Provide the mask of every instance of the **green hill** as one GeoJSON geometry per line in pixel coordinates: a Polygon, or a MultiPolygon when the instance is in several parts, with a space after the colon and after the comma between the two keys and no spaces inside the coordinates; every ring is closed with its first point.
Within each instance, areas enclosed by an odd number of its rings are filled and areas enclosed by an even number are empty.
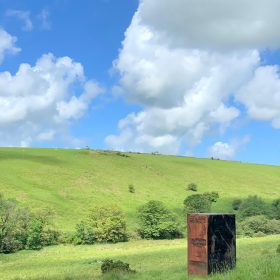
{"type": "Polygon", "coordinates": [[[192,192],[186,191],[187,184],[193,182],[197,184],[199,192],[210,191],[219,191],[220,198],[214,206],[214,211],[226,212],[230,211],[230,202],[235,198],[256,194],[267,200],[272,200],[280,196],[280,167],[274,166],[241,163],[228,161],[145,154],[82,150],[50,149],[0,148],[0,191],[6,197],[15,198],[24,205],[34,210],[47,207],[55,211],[55,221],[59,229],[72,232],[76,223],[84,217],[88,209],[96,205],[115,204],[121,206],[127,216],[130,228],[135,225],[135,214],[138,206],[152,199],[161,200],[172,210],[181,214],[184,198],[192,192]],[[130,184],[134,185],[136,192],[131,194],[127,189],[130,184]]]}

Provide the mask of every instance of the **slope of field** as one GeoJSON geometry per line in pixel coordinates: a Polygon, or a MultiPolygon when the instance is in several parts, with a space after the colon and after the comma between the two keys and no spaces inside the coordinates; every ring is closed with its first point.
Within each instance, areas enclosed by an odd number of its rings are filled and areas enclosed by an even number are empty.
{"type": "Polygon", "coordinates": [[[271,200],[280,197],[280,167],[276,166],[260,165],[216,160],[144,154],[81,150],[0,148],[0,192],[6,197],[15,198],[24,205],[34,210],[46,207],[52,209],[55,213],[55,222],[58,228],[67,231],[72,231],[76,223],[83,218],[88,209],[96,205],[117,204],[123,209],[128,219],[130,228],[135,226],[135,214],[138,206],[152,199],[160,200],[166,203],[169,208],[178,213],[182,213],[183,200],[190,192],[186,191],[186,184],[193,182],[198,185],[199,192],[210,191],[218,191],[220,195],[218,203],[214,205],[214,210],[223,212],[230,211],[230,202],[235,198],[256,194],[267,200],[271,200]],[[135,194],[128,192],[128,184],[133,184],[136,190],[135,194]]]}
{"type": "MultiPolygon", "coordinates": [[[[125,279],[138,280],[175,280],[198,279],[198,278],[188,278],[186,272],[187,268],[186,261],[186,240],[145,241],[136,241],[111,245],[73,246],[59,246],[47,247],[40,251],[22,251],[15,254],[7,255],[0,254],[0,279],[11,280],[21,280],[25,279],[32,280],[96,280],[100,279],[109,280],[125,279]],[[101,273],[100,269],[101,263],[104,258],[111,258],[128,262],[132,268],[138,270],[135,275],[124,277],[101,277],[101,273]]],[[[219,274],[210,278],[213,280],[280,280],[280,254],[276,254],[276,248],[280,241],[280,236],[273,237],[267,237],[248,239],[239,239],[237,242],[237,269],[225,274],[219,274]]]]}

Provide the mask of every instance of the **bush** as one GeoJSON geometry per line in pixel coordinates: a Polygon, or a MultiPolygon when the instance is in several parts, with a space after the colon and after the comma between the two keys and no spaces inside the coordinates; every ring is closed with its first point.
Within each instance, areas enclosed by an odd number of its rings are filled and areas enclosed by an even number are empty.
{"type": "Polygon", "coordinates": [[[212,193],[194,194],[189,196],[184,200],[185,212],[188,213],[203,213],[210,212],[211,210],[212,203],[217,201],[215,200],[217,200],[219,196],[217,192],[210,192],[212,193]]]}
{"type": "Polygon", "coordinates": [[[43,226],[41,222],[37,219],[32,219],[29,225],[28,231],[28,235],[26,245],[26,249],[30,249],[37,250],[41,249],[43,247],[42,238],[43,226]]]}
{"type": "Polygon", "coordinates": [[[271,207],[262,199],[257,196],[250,196],[244,200],[240,206],[239,211],[239,213],[238,211],[240,217],[243,218],[260,215],[271,215],[271,207]]]}
{"type": "Polygon", "coordinates": [[[218,192],[205,192],[207,193],[202,194],[206,196],[211,203],[217,202],[217,200],[219,197],[219,196],[218,192]]]}
{"type": "Polygon", "coordinates": [[[15,200],[7,199],[6,201],[0,194],[0,253],[12,253],[22,249],[34,249],[38,250],[47,245],[51,245],[58,241],[58,232],[56,232],[50,228],[49,220],[49,216],[46,214],[35,215],[28,211],[28,210],[21,207],[18,204],[15,200]]]}
{"type": "Polygon", "coordinates": [[[135,188],[131,183],[128,187],[128,191],[131,193],[135,193],[135,188]]]}
{"type": "Polygon", "coordinates": [[[92,227],[88,224],[86,222],[82,221],[82,222],[76,225],[76,233],[74,237],[73,238],[72,242],[76,245],[94,244],[95,242],[95,240],[92,227]]]}
{"type": "Polygon", "coordinates": [[[92,244],[96,242],[111,242],[113,243],[127,241],[126,223],[123,215],[119,208],[112,206],[108,207],[96,207],[92,209],[86,221],[81,223],[76,226],[76,233],[73,242],[76,244],[92,244]]]}
{"type": "Polygon", "coordinates": [[[197,185],[194,183],[190,183],[189,185],[188,183],[187,190],[196,192],[197,190],[197,185]]]}
{"type": "Polygon", "coordinates": [[[277,219],[280,219],[280,198],[278,199],[274,201],[273,200],[272,207],[273,217],[277,219]]]}
{"type": "Polygon", "coordinates": [[[276,253],[279,254],[280,254],[280,244],[279,244],[276,250],[276,253]]]}
{"type": "Polygon", "coordinates": [[[158,201],[154,201],[152,200],[147,203],[138,209],[139,228],[138,231],[141,237],[145,239],[172,239],[182,237],[182,234],[178,228],[178,224],[175,217],[171,213],[165,206],[162,202],[158,201]]]}
{"type": "Polygon", "coordinates": [[[258,216],[254,216],[246,218],[245,220],[240,223],[239,224],[238,228],[239,234],[253,237],[251,236],[259,235],[262,233],[266,235],[273,234],[279,234],[280,232],[280,221],[274,219],[270,220],[266,216],[260,215],[258,216]]]}
{"type": "Polygon", "coordinates": [[[239,210],[240,207],[242,203],[242,200],[240,199],[235,199],[234,201],[233,199],[232,205],[232,209],[235,210],[239,210]]]}
{"type": "Polygon", "coordinates": [[[29,214],[27,210],[19,206],[16,201],[8,199],[9,200],[5,200],[1,194],[0,197],[0,253],[12,253],[17,251],[23,249],[26,243],[27,235],[26,229],[28,228],[29,214]]]}
{"type": "Polygon", "coordinates": [[[129,264],[127,263],[125,263],[119,260],[115,261],[110,259],[106,259],[104,260],[103,261],[101,267],[102,274],[111,273],[123,273],[121,274],[128,273],[136,273],[136,271],[131,269],[129,264]]]}

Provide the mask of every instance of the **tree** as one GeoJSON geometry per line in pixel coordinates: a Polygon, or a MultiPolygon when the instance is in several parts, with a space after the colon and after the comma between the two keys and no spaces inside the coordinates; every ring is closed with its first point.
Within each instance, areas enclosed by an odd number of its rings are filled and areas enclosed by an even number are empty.
{"type": "Polygon", "coordinates": [[[261,215],[257,215],[259,216],[254,216],[248,217],[241,222],[239,223],[238,228],[239,232],[247,236],[255,236],[253,235],[257,233],[268,234],[279,234],[280,232],[280,221],[278,220],[273,219],[271,220],[267,218],[268,217],[261,215]]]}
{"type": "Polygon", "coordinates": [[[205,194],[194,194],[186,197],[184,201],[185,211],[187,213],[206,213],[211,211],[211,206],[214,201],[212,201],[216,199],[216,197],[214,194],[213,196],[208,193],[203,193],[205,194]]]}
{"type": "Polygon", "coordinates": [[[16,201],[11,199],[5,200],[1,194],[0,197],[0,253],[12,253],[24,248],[27,238],[27,231],[29,219],[29,215],[28,211],[23,208],[19,207],[16,201]]]}
{"type": "Polygon", "coordinates": [[[239,209],[239,212],[238,212],[241,218],[249,217],[253,216],[262,215],[271,215],[271,207],[262,199],[255,195],[256,196],[250,196],[245,199],[242,203],[239,209]]]}
{"type": "Polygon", "coordinates": [[[211,203],[217,202],[217,200],[219,197],[219,196],[218,192],[205,192],[207,193],[202,194],[206,196],[211,203]]]}
{"type": "Polygon", "coordinates": [[[111,242],[113,243],[127,241],[127,237],[126,224],[123,214],[119,208],[114,206],[105,206],[103,207],[96,207],[91,210],[86,220],[82,222],[76,226],[76,235],[74,241],[77,244],[92,244],[96,242],[111,242]]]}
{"type": "Polygon", "coordinates": [[[138,231],[141,237],[145,239],[172,239],[177,238],[183,236],[178,227],[178,224],[175,217],[165,206],[162,202],[152,200],[140,207],[138,210],[139,227],[138,231]]]}
{"type": "Polygon", "coordinates": [[[4,199],[2,195],[0,195],[0,253],[12,253],[25,248],[28,249],[41,249],[43,246],[52,244],[58,240],[58,234],[50,228],[48,228],[49,224],[44,215],[35,215],[26,209],[20,206],[15,200],[9,199],[4,199]]]}

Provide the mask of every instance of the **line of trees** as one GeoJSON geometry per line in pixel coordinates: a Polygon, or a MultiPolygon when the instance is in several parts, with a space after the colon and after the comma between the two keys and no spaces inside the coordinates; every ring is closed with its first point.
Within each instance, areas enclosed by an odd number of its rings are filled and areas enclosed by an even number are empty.
{"type": "MultiPolygon", "coordinates": [[[[116,206],[111,206],[95,207],[91,209],[81,222],[77,224],[73,235],[69,236],[65,236],[56,230],[52,222],[52,213],[49,211],[42,211],[39,213],[33,213],[27,209],[20,206],[15,200],[6,199],[0,194],[0,253],[11,253],[19,250],[26,249],[38,250],[45,246],[54,245],[60,243],[87,244],[91,244],[108,242],[112,243],[128,241],[131,236],[146,239],[171,239],[183,237],[185,232],[185,225],[178,216],[168,209],[163,202],[154,200],[149,201],[137,209],[137,228],[134,234],[128,233],[125,217],[120,208],[116,206]]],[[[280,234],[280,198],[276,200],[271,204],[256,196],[250,196],[244,200],[236,199],[232,201],[232,209],[237,215],[238,234],[249,236],[260,236],[268,234],[280,234]]],[[[184,206],[181,217],[185,216],[188,213],[200,213],[211,212],[212,204],[218,201],[219,195],[217,192],[213,192],[197,193],[197,186],[193,184],[188,190],[196,193],[187,196],[183,202],[184,206]]]]}

